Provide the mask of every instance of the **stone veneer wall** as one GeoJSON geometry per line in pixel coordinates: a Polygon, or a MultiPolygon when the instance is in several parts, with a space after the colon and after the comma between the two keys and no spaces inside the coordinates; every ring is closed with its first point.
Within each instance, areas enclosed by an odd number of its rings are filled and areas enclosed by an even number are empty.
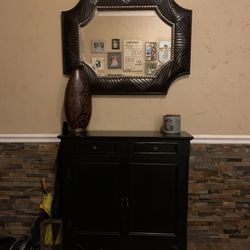
{"type": "Polygon", "coordinates": [[[25,234],[30,234],[30,229],[37,217],[40,210],[39,206],[41,202],[42,193],[40,187],[40,178],[46,178],[50,187],[52,187],[55,179],[56,162],[56,158],[58,147],[56,143],[52,144],[20,143],[5,143],[0,145],[0,235],[11,235],[17,237],[21,236],[25,234]]]}
{"type": "Polygon", "coordinates": [[[190,237],[199,238],[208,238],[212,239],[225,238],[250,238],[250,145],[200,145],[198,144],[191,147],[190,169],[189,176],[189,224],[189,228],[188,232],[190,237]]]}
{"type": "MultiPolygon", "coordinates": [[[[201,239],[209,239],[250,238],[250,145],[234,145],[192,144],[191,148],[189,188],[189,198],[188,233],[189,237],[197,240],[201,239]]],[[[38,215],[41,200],[40,179],[44,177],[48,179],[49,184],[52,188],[55,177],[56,155],[58,148],[58,143],[5,143],[0,145],[0,235],[12,235],[18,237],[30,233],[30,229],[38,215]]]]}

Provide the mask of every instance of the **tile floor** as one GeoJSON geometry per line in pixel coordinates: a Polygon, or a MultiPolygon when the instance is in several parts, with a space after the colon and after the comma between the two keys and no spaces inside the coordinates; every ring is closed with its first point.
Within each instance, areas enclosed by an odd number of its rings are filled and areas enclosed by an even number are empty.
{"type": "Polygon", "coordinates": [[[202,242],[188,242],[188,250],[250,250],[250,241],[238,241],[234,242],[208,242],[210,243],[202,242]]]}

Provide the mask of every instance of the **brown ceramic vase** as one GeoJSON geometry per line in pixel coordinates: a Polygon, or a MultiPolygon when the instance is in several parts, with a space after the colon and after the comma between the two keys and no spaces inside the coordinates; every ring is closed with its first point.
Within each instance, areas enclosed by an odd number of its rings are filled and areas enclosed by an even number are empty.
{"type": "Polygon", "coordinates": [[[66,88],[65,95],[65,102],[64,100],[65,112],[66,117],[71,133],[80,133],[85,132],[90,120],[91,116],[92,108],[91,95],[90,86],[86,78],[83,70],[81,65],[77,65],[72,72],[66,88]]]}

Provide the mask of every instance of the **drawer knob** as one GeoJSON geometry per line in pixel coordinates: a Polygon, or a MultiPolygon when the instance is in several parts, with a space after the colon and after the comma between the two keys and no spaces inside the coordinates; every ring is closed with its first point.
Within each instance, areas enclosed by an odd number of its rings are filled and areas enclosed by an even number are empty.
{"type": "Polygon", "coordinates": [[[95,150],[97,149],[97,146],[93,145],[95,146],[92,146],[92,149],[95,150]]]}
{"type": "Polygon", "coordinates": [[[156,146],[154,146],[153,149],[154,151],[158,151],[158,147],[156,146]]]}

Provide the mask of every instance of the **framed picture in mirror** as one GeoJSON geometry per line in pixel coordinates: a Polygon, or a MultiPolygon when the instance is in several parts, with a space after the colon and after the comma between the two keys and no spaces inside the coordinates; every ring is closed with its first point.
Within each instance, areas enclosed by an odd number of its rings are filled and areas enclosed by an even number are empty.
{"type": "Polygon", "coordinates": [[[121,52],[108,52],[107,56],[108,68],[109,69],[121,69],[122,67],[122,57],[121,59],[122,55],[121,52]]]}
{"type": "Polygon", "coordinates": [[[104,53],[105,51],[105,42],[101,40],[93,40],[91,44],[92,44],[92,53],[104,53]]]}
{"type": "Polygon", "coordinates": [[[112,49],[115,50],[119,50],[120,48],[120,39],[112,39],[112,49]]]}
{"type": "Polygon", "coordinates": [[[93,57],[92,60],[92,66],[94,69],[95,70],[103,71],[104,69],[104,58],[102,57],[93,57]]]}

